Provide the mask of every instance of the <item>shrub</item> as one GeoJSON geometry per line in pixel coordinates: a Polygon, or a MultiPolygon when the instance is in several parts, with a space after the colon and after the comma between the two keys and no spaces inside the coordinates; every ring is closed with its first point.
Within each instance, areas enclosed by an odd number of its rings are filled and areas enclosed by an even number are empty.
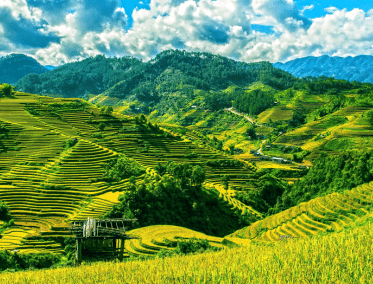
{"type": "Polygon", "coordinates": [[[18,270],[32,268],[42,269],[43,268],[49,268],[53,265],[58,263],[61,259],[60,255],[48,253],[37,254],[33,253],[25,254],[19,254],[15,253],[13,254],[7,251],[0,251],[0,271],[9,269],[18,270]]]}
{"type": "Polygon", "coordinates": [[[105,123],[101,122],[98,126],[99,130],[104,131],[104,130],[106,127],[105,123]]]}
{"type": "Polygon", "coordinates": [[[0,92],[0,95],[10,96],[11,95],[14,93],[14,87],[8,84],[3,84],[2,88],[0,92]]]}
{"type": "Polygon", "coordinates": [[[1,201],[0,202],[0,220],[5,221],[9,221],[11,218],[10,211],[9,213],[9,208],[5,202],[1,201]]]}
{"type": "Polygon", "coordinates": [[[77,138],[74,138],[66,140],[66,144],[65,148],[68,149],[72,147],[77,144],[78,141],[77,138]]]}

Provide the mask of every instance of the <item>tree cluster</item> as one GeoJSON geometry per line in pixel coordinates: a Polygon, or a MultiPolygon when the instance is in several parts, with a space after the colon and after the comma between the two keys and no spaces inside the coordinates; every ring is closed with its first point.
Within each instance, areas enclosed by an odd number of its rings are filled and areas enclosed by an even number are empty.
{"type": "Polygon", "coordinates": [[[121,217],[138,219],[138,226],[143,226],[164,224],[181,226],[213,235],[222,236],[227,235],[247,223],[234,213],[221,206],[217,195],[205,191],[200,185],[204,179],[204,172],[201,167],[188,164],[180,164],[171,162],[166,165],[159,164],[155,169],[160,174],[146,175],[143,181],[137,183],[133,182],[119,198],[120,204],[114,206],[112,210],[107,216],[112,218],[121,217]]]}
{"type": "Polygon", "coordinates": [[[129,178],[132,176],[139,176],[144,173],[145,173],[145,169],[141,166],[134,160],[124,155],[121,155],[111,160],[104,164],[104,169],[105,171],[103,175],[103,180],[110,182],[118,182],[124,179],[129,178]]]}
{"type": "Polygon", "coordinates": [[[299,204],[299,203],[308,201],[316,197],[326,195],[335,192],[342,192],[353,188],[361,184],[369,182],[373,180],[373,151],[360,151],[346,152],[338,156],[329,156],[323,153],[319,158],[315,160],[313,166],[304,177],[296,182],[293,186],[288,188],[284,193],[282,197],[278,199],[275,207],[273,213],[281,212],[286,209],[299,204]]]}
{"type": "Polygon", "coordinates": [[[247,113],[250,115],[257,115],[264,111],[266,109],[273,106],[275,101],[275,100],[272,94],[264,92],[261,90],[257,89],[250,92],[246,93],[241,96],[236,98],[233,103],[233,107],[240,112],[247,113]]]}

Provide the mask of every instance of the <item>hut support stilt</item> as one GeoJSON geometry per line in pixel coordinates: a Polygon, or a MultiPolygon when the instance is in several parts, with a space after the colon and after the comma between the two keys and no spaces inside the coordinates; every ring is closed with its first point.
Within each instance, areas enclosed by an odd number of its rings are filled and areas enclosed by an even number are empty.
{"type": "Polygon", "coordinates": [[[81,261],[82,251],[82,239],[78,238],[76,240],[76,256],[75,261],[76,265],[80,265],[81,261]]]}
{"type": "Polygon", "coordinates": [[[125,239],[121,239],[120,242],[121,243],[120,250],[119,260],[122,261],[123,261],[124,251],[124,249],[125,239]]]}

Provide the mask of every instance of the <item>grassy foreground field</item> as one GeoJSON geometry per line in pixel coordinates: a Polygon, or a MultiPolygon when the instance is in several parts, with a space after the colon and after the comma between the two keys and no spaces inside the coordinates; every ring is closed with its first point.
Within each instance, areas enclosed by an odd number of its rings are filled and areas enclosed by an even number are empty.
{"type": "Polygon", "coordinates": [[[128,261],[123,263],[97,263],[90,265],[83,265],[77,268],[65,268],[13,273],[0,273],[0,283],[135,283],[369,283],[373,277],[373,265],[371,253],[373,246],[373,219],[371,214],[360,224],[336,233],[315,236],[307,239],[290,239],[267,244],[254,242],[247,246],[223,250],[219,252],[145,260],[128,261]]]}

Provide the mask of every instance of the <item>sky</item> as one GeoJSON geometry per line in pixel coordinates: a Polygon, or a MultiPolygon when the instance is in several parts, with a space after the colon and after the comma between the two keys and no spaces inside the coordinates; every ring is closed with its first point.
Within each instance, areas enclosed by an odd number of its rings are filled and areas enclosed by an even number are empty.
{"type": "Polygon", "coordinates": [[[131,56],[147,61],[163,50],[174,49],[219,54],[237,60],[248,62],[266,61],[275,62],[284,62],[306,56],[342,56],[373,55],[373,1],[369,0],[243,0],[147,0],[137,1],[115,0],[0,0],[0,57],[13,53],[21,53],[31,56],[44,65],[59,65],[102,54],[111,57],[131,56]]]}

